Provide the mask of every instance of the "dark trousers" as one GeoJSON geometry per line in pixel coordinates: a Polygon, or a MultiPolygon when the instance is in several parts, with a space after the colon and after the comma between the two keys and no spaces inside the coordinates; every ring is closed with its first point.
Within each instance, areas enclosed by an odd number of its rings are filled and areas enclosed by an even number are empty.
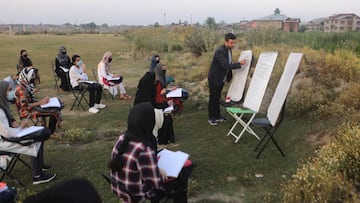
{"type": "Polygon", "coordinates": [[[173,203],[187,203],[187,198],[188,180],[191,174],[194,167],[193,163],[192,165],[183,168],[180,173],[178,178],[175,178],[167,180],[164,184],[165,191],[161,191],[157,190],[154,197],[151,199],[151,203],[158,203],[162,199],[165,197],[169,198],[173,200],[173,203]]]}
{"type": "Polygon", "coordinates": [[[39,147],[38,155],[35,157],[31,157],[32,167],[33,176],[37,176],[42,174],[43,160],[43,148],[44,142],[42,142],[41,145],[40,149],[39,147]]]}
{"type": "Polygon", "coordinates": [[[58,77],[59,77],[61,81],[60,88],[64,91],[71,91],[69,85],[68,77],[69,78],[67,75],[70,73],[68,72],[64,72],[63,70],[59,70],[56,72],[58,77]]]}
{"type": "Polygon", "coordinates": [[[102,95],[102,86],[100,84],[96,83],[88,83],[82,82],[78,84],[80,85],[78,86],[76,86],[75,89],[79,88],[87,90],[90,94],[89,103],[90,108],[94,106],[95,102],[96,104],[100,104],[102,95]]]}
{"type": "Polygon", "coordinates": [[[221,117],[220,110],[220,103],[221,93],[223,88],[223,84],[219,87],[209,83],[210,94],[209,98],[208,107],[209,119],[217,119],[221,117]]]}
{"type": "Polygon", "coordinates": [[[32,167],[33,176],[37,176],[42,174],[43,163],[43,149],[44,141],[48,139],[49,139],[51,133],[50,129],[46,128],[43,129],[43,130],[36,132],[33,133],[26,136],[27,137],[37,141],[41,141],[41,145],[39,149],[38,153],[36,157],[31,157],[32,167]]]}
{"type": "Polygon", "coordinates": [[[165,144],[174,143],[175,141],[174,136],[173,123],[173,119],[171,114],[165,114],[164,117],[163,125],[161,129],[159,129],[158,134],[158,142],[160,145],[165,144]]]}

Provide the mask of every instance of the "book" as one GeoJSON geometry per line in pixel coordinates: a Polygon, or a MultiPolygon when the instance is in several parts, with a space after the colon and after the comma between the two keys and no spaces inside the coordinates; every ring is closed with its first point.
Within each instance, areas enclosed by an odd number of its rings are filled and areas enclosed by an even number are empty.
{"type": "Polygon", "coordinates": [[[15,136],[19,138],[30,134],[38,131],[43,129],[45,127],[41,126],[32,126],[30,127],[21,129],[19,133],[15,136]]]}
{"type": "Polygon", "coordinates": [[[61,106],[60,102],[59,102],[58,98],[54,97],[52,98],[50,98],[48,103],[43,105],[40,105],[41,108],[45,108],[54,107],[60,108],[61,106]]]}
{"type": "Polygon", "coordinates": [[[182,97],[182,88],[178,88],[174,90],[173,90],[168,93],[167,93],[166,97],[169,98],[178,97],[182,97]]]}
{"type": "Polygon", "coordinates": [[[186,161],[189,157],[189,154],[186,153],[181,151],[176,151],[176,152],[166,149],[164,149],[158,153],[158,167],[166,172],[167,176],[170,177],[178,177],[178,176],[186,161]]]}
{"type": "Polygon", "coordinates": [[[61,66],[59,66],[65,73],[69,72],[69,69],[65,68],[61,66]]]}
{"type": "Polygon", "coordinates": [[[113,77],[108,75],[104,77],[107,79],[105,80],[118,80],[121,78],[119,77],[113,77]]]}

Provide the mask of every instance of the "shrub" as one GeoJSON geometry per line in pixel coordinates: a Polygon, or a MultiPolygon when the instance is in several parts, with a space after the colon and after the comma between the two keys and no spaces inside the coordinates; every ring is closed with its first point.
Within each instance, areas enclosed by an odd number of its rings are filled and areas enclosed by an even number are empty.
{"type": "Polygon", "coordinates": [[[185,36],[184,45],[188,48],[191,53],[197,57],[201,56],[204,52],[211,52],[214,50],[214,46],[216,45],[219,40],[219,35],[215,32],[210,32],[210,31],[206,29],[198,28],[199,29],[195,29],[190,33],[185,36]]]}
{"type": "Polygon", "coordinates": [[[60,140],[69,142],[73,144],[78,143],[87,143],[93,141],[95,138],[95,133],[91,131],[89,131],[84,128],[73,128],[65,130],[64,135],[60,137],[60,140]]]}
{"type": "Polygon", "coordinates": [[[360,129],[357,124],[345,124],[340,127],[340,129],[332,142],[316,152],[316,156],[309,159],[307,163],[298,168],[296,174],[281,187],[284,202],[360,202],[360,129]]]}
{"type": "Polygon", "coordinates": [[[326,66],[329,67],[329,71],[333,73],[338,77],[343,79],[347,81],[359,81],[360,79],[360,59],[354,52],[342,49],[341,50],[337,50],[332,54],[327,55],[325,63],[326,66]]]}

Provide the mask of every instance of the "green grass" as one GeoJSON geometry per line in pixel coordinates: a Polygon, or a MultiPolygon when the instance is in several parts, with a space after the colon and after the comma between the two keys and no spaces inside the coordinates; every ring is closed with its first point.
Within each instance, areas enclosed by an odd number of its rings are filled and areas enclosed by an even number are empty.
{"type": "MultiPolygon", "coordinates": [[[[31,173],[17,164],[14,171],[26,184],[25,188],[19,188],[18,192],[21,199],[31,193],[38,192],[59,182],[75,177],[85,177],[93,183],[104,202],[119,202],[116,196],[111,193],[109,186],[101,176],[101,172],[108,172],[107,165],[113,145],[117,138],[117,134],[126,130],[127,123],[126,118],[133,101],[108,100],[102,101],[108,105],[106,109],[95,115],[77,109],[70,111],[69,106],[72,102],[71,95],[52,90],[53,80],[50,67],[50,61],[54,59],[59,45],[65,45],[70,55],[77,53],[81,56],[88,67],[96,67],[104,52],[109,50],[114,53],[113,66],[113,72],[122,74],[125,78],[125,84],[128,91],[133,96],[138,81],[147,69],[150,56],[131,58],[130,43],[121,36],[107,35],[40,35],[16,36],[0,35],[0,78],[4,78],[15,71],[20,49],[26,48],[35,66],[39,67],[42,83],[38,86],[41,90],[36,96],[59,96],[65,103],[63,129],[69,129],[75,127],[80,127],[96,132],[96,140],[86,144],[70,144],[52,140],[46,142],[45,153],[45,158],[47,162],[54,165],[57,176],[56,180],[48,184],[36,186],[31,185],[31,173]]],[[[279,187],[283,181],[291,177],[298,165],[299,161],[305,160],[313,153],[314,147],[306,139],[306,135],[319,128],[317,124],[301,119],[296,119],[287,115],[276,134],[276,138],[286,155],[284,159],[271,142],[258,160],[254,149],[258,142],[253,135],[246,134],[236,145],[233,138],[226,136],[230,123],[225,123],[215,127],[209,126],[207,122],[207,102],[190,100],[185,103],[185,111],[177,117],[174,123],[176,145],[170,149],[184,151],[190,154],[193,161],[197,166],[192,175],[189,186],[189,197],[192,202],[280,202],[280,191],[279,187]],[[256,173],[264,174],[264,178],[255,178],[256,173]]],[[[16,186],[10,180],[6,179],[9,184],[16,186]]],[[[262,135],[261,129],[254,129],[262,135]]],[[[178,53],[180,56],[187,53],[178,53]]]]}

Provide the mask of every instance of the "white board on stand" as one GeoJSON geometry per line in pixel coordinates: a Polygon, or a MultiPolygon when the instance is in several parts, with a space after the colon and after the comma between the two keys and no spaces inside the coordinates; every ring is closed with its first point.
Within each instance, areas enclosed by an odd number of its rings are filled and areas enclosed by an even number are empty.
{"type": "Polygon", "coordinates": [[[283,105],[285,101],[293,80],[300,64],[302,59],[303,54],[301,53],[290,53],[290,54],[288,58],[283,72],[275,91],[272,99],[268,108],[267,115],[267,117],[270,122],[274,127],[276,123],[281,110],[283,105]]]}
{"type": "Polygon", "coordinates": [[[278,54],[278,52],[264,52],[260,54],[259,59],[256,65],[253,76],[246,94],[244,103],[244,107],[252,110],[256,112],[258,112],[263,99],[264,94],[268,84],[271,74],[277,58],[278,54]]]}
{"type": "Polygon", "coordinates": [[[230,100],[237,102],[241,100],[242,99],[247,79],[248,73],[249,72],[252,58],[252,51],[250,50],[244,50],[246,51],[242,51],[240,55],[239,60],[240,61],[244,59],[246,60],[246,64],[242,65],[243,66],[239,69],[233,69],[232,71],[232,75],[233,75],[231,84],[227,93],[227,98],[230,98],[230,100]]]}

